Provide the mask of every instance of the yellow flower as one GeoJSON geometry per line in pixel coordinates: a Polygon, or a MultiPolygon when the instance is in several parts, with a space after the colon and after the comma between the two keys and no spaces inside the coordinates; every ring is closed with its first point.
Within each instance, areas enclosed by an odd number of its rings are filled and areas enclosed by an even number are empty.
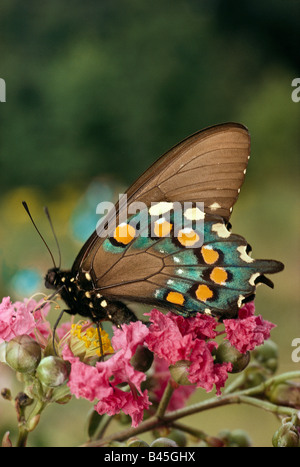
{"type": "Polygon", "coordinates": [[[80,360],[87,360],[96,356],[103,356],[114,353],[108,333],[102,329],[95,327],[88,321],[80,321],[76,324],[72,324],[70,332],[63,339],[67,338],[70,349],[74,355],[80,358],[80,360]]]}

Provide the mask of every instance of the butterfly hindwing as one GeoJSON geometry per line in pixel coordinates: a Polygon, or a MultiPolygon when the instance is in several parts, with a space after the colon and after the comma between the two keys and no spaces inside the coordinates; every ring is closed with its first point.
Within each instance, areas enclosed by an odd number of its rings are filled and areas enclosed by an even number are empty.
{"type": "Polygon", "coordinates": [[[171,309],[175,312],[184,316],[190,316],[198,312],[210,314],[224,318],[236,316],[239,308],[246,299],[254,294],[257,281],[264,273],[273,272],[278,266],[277,262],[262,260],[254,260],[247,254],[248,244],[243,237],[230,233],[221,217],[207,214],[201,228],[184,227],[175,237],[174,214],[167,221],[163,216],[147,227],[148,234],[155,233],[159,236],[137,236],[131,231],[132,236],[126,237],[126,233],[130,232],[130,219],[126,225],[122,225],[124,236],[119,236],[120,232],[116,229],[114,237],[105,239],[98,253],[103,263],[108,266],[104,269],[93,267],[95,288],[109,299],[145,303],[171,309]]]}

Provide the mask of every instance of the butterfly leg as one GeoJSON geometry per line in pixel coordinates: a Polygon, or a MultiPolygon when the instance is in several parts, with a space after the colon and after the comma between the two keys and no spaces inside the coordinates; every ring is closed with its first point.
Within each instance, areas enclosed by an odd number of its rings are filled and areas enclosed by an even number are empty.
{"type": "Polygon", "coordinates": [[[57,356],[55,341],[56,334],[56,330],[62,317],[65,312],[69,312],[71,310],[62,310],[59,315],[53,327],[52,336],[52,343],[54,354],[57,356]]]}

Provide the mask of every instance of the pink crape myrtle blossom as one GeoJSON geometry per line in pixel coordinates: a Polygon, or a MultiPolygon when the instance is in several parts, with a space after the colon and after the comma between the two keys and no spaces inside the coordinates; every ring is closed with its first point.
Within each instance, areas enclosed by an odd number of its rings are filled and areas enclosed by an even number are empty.
{"type": "Polygon", "coordinates": [[[44,305],[42,312],[40,308],[41,304],[46,304],[43,301],[37,302],[33,299],[24,299],[24,302],[18,301],[12,304],[10,297],[4,297],[0,305],[0,343],[5,341],[8,342],[14,338],[25,334],[34,336],[34,331],[37,329],[44,336],[48,334],[51,329],[49,323],[45,322],[43,317],[46,315],[50,308],[49,304],[44,305]]]}
{"type": "Polygon", "coordinates": [[[216,328],[218,323],[213,317],[205,315],[199,314],[191,318],[185,318],[176,315],[170,312],[165,315],[155,309],[149,313],[151,323],[150,332],[146,338],[146,342],[150,350],[159,357],[165,360],[169,365],[174,364],[178,361],[185,360],[191,363],[188,371],[189,375],[188,378],[190,382],[205,389],[209,392],[216,386],[217,394],[220,394],[220,388],[224,386],[228,375],[232,368],[230,363],[215,364],[212,351],[218,344],[211,340],[217,336],[216,328]]]}
{"type": "Polygon", "coordinates": [[[143,345],[145,338],[149,332],[148,328],[140,321],[127,325],[123,325],[121,329],[114,329],[114,335],[112,339],[112,345],[116,353],[105,361],[97,362],[94,367],[88,365],[82,362],[72,354],[67,344],[63,351],[63,358],[71,363],[71,370],[68,385],[72,394],[77,397],[83,397],[91,401],[98,399],[94,409],[100,414],[114,415],[122,411],[126,414],[130,415],[132,419],[132,426],[136,427],[142,420],[144,410],[149,408],[150,403],[147,390],[141,392],[141,384],[146,378],[146,374],[142,372],[135,370],[130,361],[136,350],[139,345],[143,345]],[[119,387],[120,383],[127,383],[130,389],[128,392],[119,387]]]}
{"type": "MultiPolygon", "coordinates": [[[[151,392],[155,400],[159,401],[171,377],[169,369],[170,365],[174,366],[178,362],[186,364],[186,373],[190,385],[180,385],[173,393],[168,406],[168,410],[175,410],[184,406],[189,396],[200,386],[208,392],[215,388],[219,396],[232,369],[231,362],[215,363],[214,352],[221,337],[242,353],[252,350],[270,337],[270,331],[275,325],[255,314],[254,302],[250,302],[241,308],[237,319],[225,319],[222,324],[214,317],[200,313],[186,319],[171,312],[164,314],[155,309],[148,313],[150,324],[146,325],[140,321],[125,324],[120,328],[113,327],[113,336],[103,361],[97,361],[96,351],[99,351],[99,343],[91,349],[90,358],[84,359],[78,349],[78,344],[81,350],[84,342],[89,343],[87,334],[89,327],[89,322],[82,327],[81,340],[76,333],[72,335],[73,322],[63,323],[56,331],[60,356],[71,364],[68,384],[71,394],[78,398],[82,397],[95,403],[95,410],[100,414],[116,415],[121,411],[131,416],[133,428],[142,421],[144,412],[151,404],[147,389],[142,390],[142,384],[148,377],[147,373],[136,370],[131,362],[139,346],[147,347],[154,355],[154,364],[149,375],[152,379],[151,392]]],[[[26,299],[13,303],[9,297],[5,297],[0,304],[0,344],[22,335],[28,335],[34,338],[44,349],[52,338],[52,328],[46,317],[51,305],[42,300],[38,302],[33,299],[26,299]]]]}
{"type": "Polygon", "coordinates": [[[260,315],[254,317],[255,309],[254,302],[251,302],[244,305],[239,311],[239,315],[238,319],[230,319],[224,320],[225,331],[227,335],[227,338],[231,344],[241,353],[245,353],[252,350],[257,346],[261,345],[264,341],[270,337],[270,332],[272,328],[276,327],[274,324],[263,319],[260,315]]]}

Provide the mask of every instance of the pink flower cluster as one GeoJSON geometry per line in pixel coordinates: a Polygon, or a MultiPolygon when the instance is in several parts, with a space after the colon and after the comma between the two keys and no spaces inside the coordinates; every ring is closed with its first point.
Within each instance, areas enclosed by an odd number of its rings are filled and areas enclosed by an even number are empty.
{"type": "Polygon", "coordinates": [[[227,337],[233,347],[234,346],[240,353],[245,353],[252,350],[257,346],[261,345],[265,340],[269,338],[271,329],[276,326],[272,323],[265,320],[260,316],[254,316],[255,310],[254,301],[244,305],[239,311],[239,319],[230,319],[224,320],[225,330],[227,337]]]}
{"type": "Polygon", "coordinates": [[[206,389],[206,391],[211,391],[215,384],[218,394],[220,394],[220,388],[224,386],[227,376],[233,366],[229,363],[215,364],[212,351],[218,344],[211,339],[216,338],[217,334],[216,328],[218,323],[213,317],[205,315],[199,314],[192,318],[186,318],[174,314],[170,312],[166,315],[154,309],[150,314],[150,320],[153,324],[150,327],[150,332],[146,338],[146,342],[149,348],[154,354],[163,359],[170,365],[174,364],[178,361],[185,360],[191,363],[189,369],[189,381],[199,387],[206,389]]]}
{"type": "Polygon", "coordinates": [[[80,361],[78,357],[75,357],[66,345],[63,351],[63,358],[71,363],[71,371],[68,383],[71,393],[78,397],[82,397],[92,401],[97,399],[98,401],[94,409],[100,414],[116,415],[121,409],[125,414],[129,414],[132,419],[132,426],[137,426],[142,419],[144,410],[149,408],[150,403],[147,390],[141,392],[141,384],[146,378],[146,374],[134,369],[130,362],[138,346],[143,344],[145,338],[149,331],[145,325],[140,322],[136,322],[129,325],[123,325],[122,329],[115,329],[112,341],[112,345],[116,353],[107,360],[102,362],[98,362],[95,366],[90,366],[80,361]],[[117,386],[125,382],[129,385],[130,391],[126,391],[117,386]]]}
{"type": "MultiPolygon", "coordinates": [[[[252,350],[270,337],[270,331],[275,325],[254,314],[255,310],[253,301],[241,308],[238,319],[227,319],[221,324],[211,316],[199,314],[189,318],[178,316],[170,312],[165,315],[154,308],[149,314],[150,327],[139,321],[124,326],[120,329],[114,328],[114,334],[111,342],[115,353],[105,360],[98,362],[93,366],[81,361],[79,357],[73,354],[66,339],[61,356],[72,364],[68,384],[70,390],[77,398],[82,397],[96,402],[95,408],[99,414],[115,415],[121,411],[131,416],[133,426],[137,426],[143,418],[143,413],[151,404],[147,390],[141,390],[141,383],[147,379],[146,374],[133,368],[131,361],[138,346],[143,345],[155,354],[153,379],[158,384],[151,390],[159,400],[170,377],[169,366],[183,360],[188,362],[188,380],[194,386],[180,386],[174,393],[168,408],[172,410],[182,407],[191,393],[199,386],[209,392],[215,387],[219,395],[232,368],[230,363],[214,363],[213,351],[217,346],[216,338],[221,335],[242,353],[252,350]],[[126,383],[128,390],[124,389],[124,383],[126,383]]],[[[49,309],[48,304],[41,309],[39,303],[32,299],[14,303],[6,296],[0,305],[0,342],[9,341],[18,335],[27,334],[45,343],[52,331],[45,317],[49,309]]],[[[60,339],[65,337],[66,332],[70,329],[70,325],[65,323],[57,332],[60,339]]]]}
{"type": "Polygon", "coordinates": [[[42,301],[38,303],[33,299],[26,299],[22,302],[18,301],[12,304],[10,297],[4,297],[0,305],[0,342],[7,342],[20,335],[26,334],[34,337],[34,331],[37,330],[42,335],[48,334],[51,330],[50,324],[43,319],[50,309],[50,305],[42,301]],[[43,305],[43,312],[41,312],[41,305],[43,305]]]}

